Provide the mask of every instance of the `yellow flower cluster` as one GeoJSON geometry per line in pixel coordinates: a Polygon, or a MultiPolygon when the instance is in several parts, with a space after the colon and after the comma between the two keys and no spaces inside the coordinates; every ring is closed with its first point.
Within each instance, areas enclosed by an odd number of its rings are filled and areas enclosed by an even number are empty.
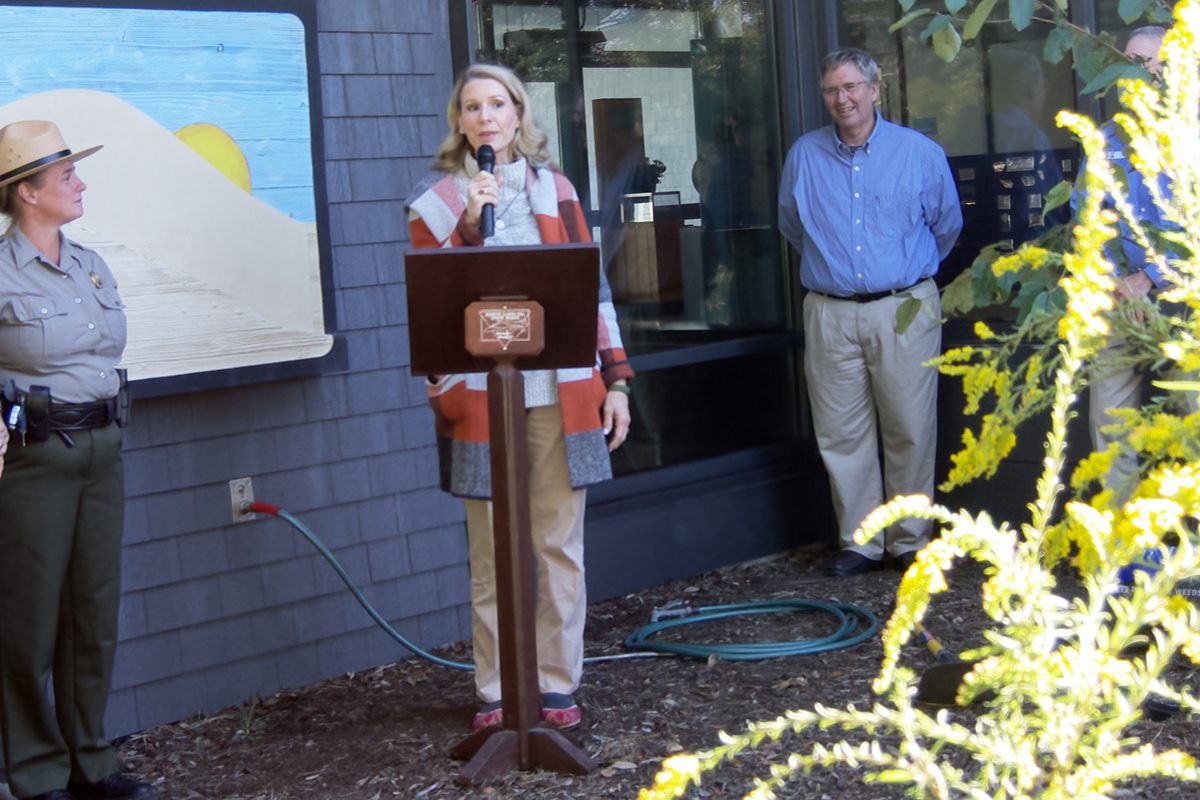
{"type": "Polygon", "coordinates": [[[982,416],[979,439],[969,428],[962,433],[963,449],[951,455],[952,465],[946,481],[940,488],[945,491],[979,477],[991,477],[999,465],[1015,446],[1017,439],[1013,428],[995,413],[982,416]]]}
{"type": "Polygon", "coordinates": [[[700,783],[700,760],[694,755],[682,754],[665,759],[661,770],[656,774],[654,787],[650,788],[642,788],[638,795],[639,800],[657,800],[661,798],[673,798],[682,796],[691,782],[700,783]]]}
{"type": "Polygon", "coordinates": [[[1002,256],[993,262],[991,269],[995,276],[999,277],[1007,273],[1015,273],[1025,270],[1038,271],[1055,262],[1057,257],[1054,253],[1043,247],[1026,244],[1012,253],[1002,256]]]}
{"type": "Polygon", "coordinates": [[[1113,442],[1104,450],[1094,451],[1082,459],[1072,474],[1070,484],[1072,489],[1080,491],[1093,484],[1098,484],[1108,476],[1114,462],[1120,453],[1121,447],[1120,442],[1113,442]]]}
{"type": "Polygon", "coordinates": [[[908,496],[899,496],[868,514],[854,534],[855,541],[863,544],[880,531],[902,519],[917,517],[926,517],[932,505],[929,497],[925,495],[910,495],[908,496]]]}
{"type": "Polygon", "coordinates": [[[1147,420],[1135,425],[1129,435],[1129,445],[1155,459],[1194,460],[1200,453],[1200,415],[1193,414],[1183,417],[1167,413],[1157,413],[1147,420]]]}

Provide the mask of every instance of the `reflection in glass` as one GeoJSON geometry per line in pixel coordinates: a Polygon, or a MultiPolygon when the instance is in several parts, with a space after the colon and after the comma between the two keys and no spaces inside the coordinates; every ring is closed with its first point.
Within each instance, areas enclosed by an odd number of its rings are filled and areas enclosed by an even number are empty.
{"type": "Polygon", "coordinates": [[[660,357],[633,382],[634,438],[617,451],[618,472],[654,468],[795,437],[796,379],[788,345],[765,354],[746,347],[744,355],[693,355],[689,349],[715,347],[755,334],[788,329],[790,301],[785,259],[774,218],[781,154],[769,6],[766,0],[584,0],[572,3],[481,0],[475,4],[481,60],[505,63],[524,77],[540,120],[544,120],[561,167],[579,190],[612,288],[626,348],[631,355],[660,357]],[[726,416],[716,412],[742,390],[729,376],[761,381],[766,362],[779,371],[770,390],[755,387],[756,398],[769,391],[772,413],[747,414],[743,398],[726,416]]]}
{"type": "Polygon", "coordinates": [[[491,45],[479,56],[512,65],[533,88],[539,117],[557,122],[548,124],[563,167],[586,198],[631,354],[681,346],[679,338],[662,336],[664,330],[692,330],[685,343],[725,337],[739,331],[783,328],[788,320],[783,258],[774,222],[774,203],[779,162],[778,123],[773,87],[765,3],[760,0],[713,0],[674,3],[591,0],[578,4],[575,20],[565,21],[566,3],[480,3],[481,41],[491,45]],[[579,141],[587,141],[585,153],[573,150],[579,141]]]}
{"type": "Polygon", "coordinates": [[[791,351],[775,351],[640,373],[633,383],[632,410],[634,420],[628,439],[613,455],[614,471],[624,474],[726,454],[751,447],[772,445],[788,440],[793,434],[798,410],[791,375],[797,361],[791,351]]]}

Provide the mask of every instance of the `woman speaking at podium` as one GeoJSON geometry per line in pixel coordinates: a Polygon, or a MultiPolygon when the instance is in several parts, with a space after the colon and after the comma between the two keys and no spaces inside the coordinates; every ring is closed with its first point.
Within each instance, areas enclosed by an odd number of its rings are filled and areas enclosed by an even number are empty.
{"type": "MultiPolygon", "coordinates": [[[[536,639],[542,722],[559,729],[578,726],[582,715],[572,696],[581,680],[586,599],[583,559],[585,487],[612,477],[608,454],[625,440],[630,425],[628,380],[634,375],[626,360],[607,281],[601,273],[596,367],[523,372],[530,462],[531,534],[537,574],[536,639]]],[[[408,205],[411,243],[414,247],[523,246],[590,241],[588,226],[573,185],[555,169],[523,83],[509,68],[479,63],[466,69],[455,84],[448,105],[449,134],[440,146],[432,174],[419,185],[408,205]]],[[[471,723],[476,730],[501,724],[497,602],[490,496],[486,374],[444,375],[429,381],[429,398],[435,413],[443,488],[464,499],[468,529],[476,689],[483,704],[471,723]]]]}

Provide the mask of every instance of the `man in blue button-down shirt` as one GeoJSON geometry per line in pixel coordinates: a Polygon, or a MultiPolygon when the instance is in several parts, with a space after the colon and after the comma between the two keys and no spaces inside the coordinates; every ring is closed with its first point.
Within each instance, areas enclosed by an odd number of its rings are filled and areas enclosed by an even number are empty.
{"type": "Polygon", "coordinates": [[[956,188],[943,150],[927,136],[884,120],[876,110],[881,72],[873,57],[858,49],[842,49],[829,54],[822,63],[822,97],[835,123],[798,138],[787,155],[779,197],[779,229],[801,254],[800,280],[804,288],[805,372],[818,445],[830,479],[842,550],[824,569],[833,576],[855,575],[880,567],[888,552],[905,568],[929,539],[931,525],[923,520],[907,520],[860,546],[852,535],[865,516],[889,497],[912,494],[934,495],[937,370],[922,365],[941,353],[940,301],[933,277],[961,231],[962,219],[956,188]],[[896,332],[897,308],[909,295],[921,301],[922,310],[903,334],[896,332]],[[881,470],[878,454],[881,436],[884,458],[881,470]]]}
{"type": "MultiPolygon", "coordinates": [[[[1094,450],[1105,450],[1116,438],[1103,430],[1118,421],[1109,411],[1116,408],[1135,408],[1141,406],[1146,376],[1130,367],[1105,363],[1117,358],[1126,345],[1115,337],[1099,355],[1089,388],[1089,430],[1094,450]]],[[[1119,246],[1110,247],[1110,256],[1114,262],[1114,297],[1135,320],[1142,320],[1136,301],[1153,296],[1153,292],[1164,287],[1167,280],[1134,237],[1127,224],[1119,222],[1119,246]]],[[[1152,187],[1145,176],[1131,163],[1116,123],[1110,121],[1103,130],[1107,138],[1105,155],[1114,168],[1124,175],[1127,201],[1142,224],[1153,230],[1166,231],[1174,227],[1154,199],[1156,189],[1164,197],[1171,198],[1171,186],[1165,173],[1157,177],[1157,187],[1152,187]]],[[[1157,78],[1161,78],[1162,64],[1160,53],[1167,30],[1157,26],[1147,26],[1133,31],[1124,49],[1125,55],[1138,60],[1157,78]]],[[[1138,473],[1137,454],[1125,445],[1114,461],[1107,477],[1107,485],[1113,488],[1118,498],[1127,499],[1133,488],[1133,479],[1138,473]]],[[[1195,410],[1195,393],[1183,393],[1189,410],[1195,410]]],[[[1079,197],[1075,196],[1073,204],[1078,205],[1079,197]]]]}

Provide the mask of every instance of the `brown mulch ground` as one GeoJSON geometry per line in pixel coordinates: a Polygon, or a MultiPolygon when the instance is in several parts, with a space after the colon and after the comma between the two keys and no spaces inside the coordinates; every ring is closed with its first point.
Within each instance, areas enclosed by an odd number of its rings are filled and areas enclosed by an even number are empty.
{"type": "MultiPolygon", "coordinates": [[[[754,662],[671,658],[617,661],[588,665],[577,699],[585,710],[584,724],[568,736],[597,762],[600,771],[584,778],[543,772],[512,772],[477,788],[455,784],[461,765],[447,755],[465,736],[475,704],[470,673],[446,669],[415,658],[245,704],[216,715],[164,726],[128,738],[121,746],[126,766],[158,784],[167,800],[334,798],[341,800],[524,798],[535,800],[586,798],[636,798],[638,789],[650,783],[664,756],[714,746],[718,730],[739,731],[746,720],[773,718],[788,708],[867,703],[881,651],[877,637],[852,649],[754,662]]],[[[787,557],[733,568],[594,605],[588,612],[587,655],[622,653],[625,636],[649,622],[651,610],[675,599],[702,606],[788,598],[835,600],[864,605],[886,620],[900,574],[891,570],[850,579],[826,579],[815,566],[829,553],[807,549],[787,557]]],[[[788,641],[826,634],[834,624],[822,614],[780,614],[736,619],[679,629],[679,638],[689,641],[788,641]]],[[[974,645],[984,618],[977,599],[981,573],[970,565],[955,575],[951,591],[939,597],[927,625],[952,651],[974,645]]],[[[803,777],[790,785],[786,796],[816,800],[871,800],[903,797],[903,789],[863,784],[851,770],[834,770],[803,777]]],[[[715,773],[691,798],[740,798],[751,786],[751,775],[764,774],[769,759],[786,751],[779,745],[743,757],[715,773]]],[[[1195,722],[1176,718],[1164,723],[1141,723],[1134,732],[1163,749],[1174,747],[1200,752],[1200,735],[1195,722]]],[[[1159,781],[1122,789],[1122,797],[1166,800],[1195,796],[1197,788],[1159,781]]],[[[928,651],[910,645],[910,664],[920,670],[935,663],[928,651]]],[[[438,654],[457,660],[470,659],[462,647],[438,654]]]]}

